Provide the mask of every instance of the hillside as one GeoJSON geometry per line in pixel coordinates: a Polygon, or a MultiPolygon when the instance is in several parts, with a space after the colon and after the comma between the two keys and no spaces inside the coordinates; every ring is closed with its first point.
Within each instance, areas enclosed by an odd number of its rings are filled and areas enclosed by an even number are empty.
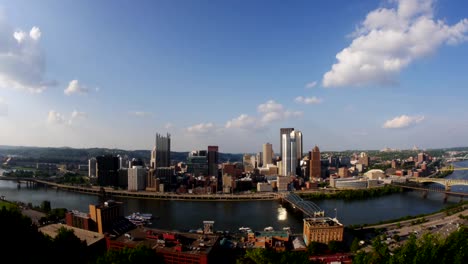
{"type": "MultiPolygon", "coordinates": [[[[12,156],[18,160],[40,162],[48,162],[55,163],[67,161],[66,162],[86,163],[89,158],[107,154],[126,156],[130,159],[135,158],[139,158],[147,162],[150,160],[150,150],[127,150],[119,149],[97,148],[90,148],[86,149],[63,147],[58,148],[46,147],[34,147],[12,146],[0,146],[0,156],[6,157],[7,156],[12,156]]],[[[242,160],[242,154],[220,153],[219,158],[220,162],[236,162],[242,160]]],[[[177,161],[185,161],[189,152],[171,152],[171,159],[177,161]]]]}

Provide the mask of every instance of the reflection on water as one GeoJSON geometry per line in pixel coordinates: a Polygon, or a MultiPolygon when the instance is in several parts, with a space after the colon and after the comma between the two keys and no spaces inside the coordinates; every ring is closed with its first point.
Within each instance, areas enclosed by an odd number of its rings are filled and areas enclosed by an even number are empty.
{"type": "Polygon", "coordinates": [[[287,219],[287,214],[288,214],[286,209],[283,207],[279,207],[277,210],[278,213],[277,218],[280,221],[286,221],[287,219]]]}

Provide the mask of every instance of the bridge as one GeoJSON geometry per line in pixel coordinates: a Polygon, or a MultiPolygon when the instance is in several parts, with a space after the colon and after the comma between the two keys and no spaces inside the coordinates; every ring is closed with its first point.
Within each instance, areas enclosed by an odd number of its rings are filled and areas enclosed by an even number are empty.
{"type": "Polygon", "coordinates": [[[451,187],[452,186],[459,185],[468,186],[468,180],[462,179],[449,179],[439,178],[419,177],[407,177],[408,182],[427,183],[437,183],[441,184],[446,187],[445,188],[446,191],[450,191],[451,187]]]}
{"type": "Polygon", "coordinates": [[[419,190],[424,192],[424,196],[426,196],[428,191],[435,192],[443,193],[447,195],[450,195],[462,197],[468,197],[468,193],[466,192],[455,192],[444,189],[446,188],[429,187],[425,187],[409,185],[404,183],[398,183],[396,182],[391,184],[393,185],[408,189],[419,190]]]}
{"type": "Polygon", "coordinates": [[[322,210],[319,206],[314,203],[310,201],[303,200],[301,197],[294,193],[290,192],[288,192],[280,195],[283,200],[284,201],[288,202],[292,207],[301,211],[308,217],[324,217],[324,210],[322,210]]]}

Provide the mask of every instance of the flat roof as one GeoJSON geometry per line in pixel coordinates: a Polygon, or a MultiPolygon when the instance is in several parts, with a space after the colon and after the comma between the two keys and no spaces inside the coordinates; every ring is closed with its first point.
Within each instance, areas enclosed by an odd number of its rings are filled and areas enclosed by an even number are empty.
{"type": "Polygon", "coordinates": [[[209,254],[212,248],[218,241],[220,236],[213,234],[205,234],[187,233],[163,230],[144,227],[140,227],[129,231],[125,234],[115,238],[112,240],[133,246],[143,245],[161,252],[177,253],[176,249],[177,241],[182,245],[182,253],[187,254],[199,254],[197,255],[209,254]],[[175,240],[167,239],[162,238],[164,234],[175,235],[175,240]],[[147,238],[147,231],[151,231],[154,238],[147,238]]]}
{"type": "Polygon", "coordinates": [[[73,230],[75,235],[81,240],[83,240],[87,242],[85,243],[89,246],[97,242],[102,239],[104,239],[104,235],[99,233],[74,227],[63,224],[50,224],[45,226],[39,227],[39,231],[53,238],[57,237],[58,231],[59,229],[63,227],[70,230],[73,230]]]}
{"type": "Polygon", "coordinates": [[[317,217],[315,218],[305,218],[303,219],[305,223],[309,224],[311,226],[343,226],[336,218],[324,217],[317,217]]]}

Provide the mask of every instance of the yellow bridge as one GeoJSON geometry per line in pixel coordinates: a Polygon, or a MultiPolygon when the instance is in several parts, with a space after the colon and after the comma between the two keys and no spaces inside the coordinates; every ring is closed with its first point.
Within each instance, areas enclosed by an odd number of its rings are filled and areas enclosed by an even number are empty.
{"type": "Polygon", "coordinates": [[[468,186],[468,180],[462,179],[448,179],[438,178],[418,177],[409,177],[406,179],[410,182],[425,183],[437,183],[441,184],[445,186],[445,190],[450,191],[451,186],[460,185],[468,186]]]}

